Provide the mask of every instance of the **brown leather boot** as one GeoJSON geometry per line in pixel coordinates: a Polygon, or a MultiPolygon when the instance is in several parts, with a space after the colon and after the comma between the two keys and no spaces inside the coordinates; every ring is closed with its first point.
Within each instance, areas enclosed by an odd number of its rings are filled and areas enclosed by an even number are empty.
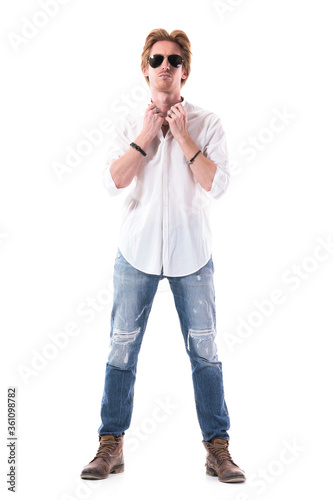
{"type": "Polygon", "coordinates": [[[100,443],[98,451],[93,460],[86,466],[84,468],[81,474],[81,479],[102,479],[107,478],[109,474],[116,474],[124,471],[123,446],[123,436],[115,437],[117,436],[111,434],[109,435],[100,435],[99,438],[100,443]]]}
{"type": "Polygon", "coordinates": [[[202,441],[207,451],[206,466],[206,474],[210,476],[218,476],[219,481],[224,482],[244,482],[246,479],[244,471],[239,468],[233,461],[228,450],[229,440],[217,437],[212,439],[212,442],[202,441]]]}

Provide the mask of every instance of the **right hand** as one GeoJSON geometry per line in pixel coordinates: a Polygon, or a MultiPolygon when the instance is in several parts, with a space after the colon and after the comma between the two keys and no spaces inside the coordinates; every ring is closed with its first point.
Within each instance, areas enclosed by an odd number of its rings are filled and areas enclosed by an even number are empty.
{"type": "Polygon", "coordinates": [[[164,121],[164,117],[163,117],[158,113],[156,111],[157,106],[153,103],[148,105],[148,107],[145,112],[142,131],[141,134],[145,136],[150,141],[155,137],[161,128],[164,121]]]}

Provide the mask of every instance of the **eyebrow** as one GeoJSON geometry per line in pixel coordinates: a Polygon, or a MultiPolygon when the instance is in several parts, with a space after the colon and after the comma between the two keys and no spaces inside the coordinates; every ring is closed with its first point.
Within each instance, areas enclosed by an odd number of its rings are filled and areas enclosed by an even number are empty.
{"type": "MultiPolygon", "coordinates": [[[[154,53],[149,56],[150,57],[160,55],[165,57],[165,54],[158,53],[154,53]]],[[[183,57],[182,54],[172,53],[173,54],[168,54],[166,55],[167,57],[171,55],[180,55],[178,56],[183,57]]]]}

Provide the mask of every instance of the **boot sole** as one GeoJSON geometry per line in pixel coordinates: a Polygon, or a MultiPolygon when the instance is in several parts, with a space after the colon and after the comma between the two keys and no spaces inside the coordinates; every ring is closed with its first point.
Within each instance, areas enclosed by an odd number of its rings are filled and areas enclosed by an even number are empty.
{"type": "Polygon", "coordinates": [[[82,473],[80,477],[83,479],[96,479],[96,480],[100,479],[104,479],[108,477],[108,476],[112,474],[116,474],[124,472],[124,464],[121,464],[116,466],[109,472],[111,473],[107,474],[106,474],[102,476],[98,475],[94,475],[93,473],[86,472],[88,473],[82,473]]]}
{"type": "Polygon", "coordinates": [[[244,482],[245,480],[245,478],[241,476],[236,476],[225,479],[220,478],[214,469],[207,467],[206,468],[206,474],[209,476],[214,477],[218,477],[219,482],[232,483],[244,482]]]}

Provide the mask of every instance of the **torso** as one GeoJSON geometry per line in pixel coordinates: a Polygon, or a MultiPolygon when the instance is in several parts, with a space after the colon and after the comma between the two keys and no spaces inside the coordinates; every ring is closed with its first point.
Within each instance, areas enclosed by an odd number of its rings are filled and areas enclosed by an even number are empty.
{"type": "Polygon", "coordinates": [[[165,137],[167,132],[168,132],[169,128],[169,124],[165,125],[167,126],[162,125],[162,132],[164,137],[165,137]]]}

